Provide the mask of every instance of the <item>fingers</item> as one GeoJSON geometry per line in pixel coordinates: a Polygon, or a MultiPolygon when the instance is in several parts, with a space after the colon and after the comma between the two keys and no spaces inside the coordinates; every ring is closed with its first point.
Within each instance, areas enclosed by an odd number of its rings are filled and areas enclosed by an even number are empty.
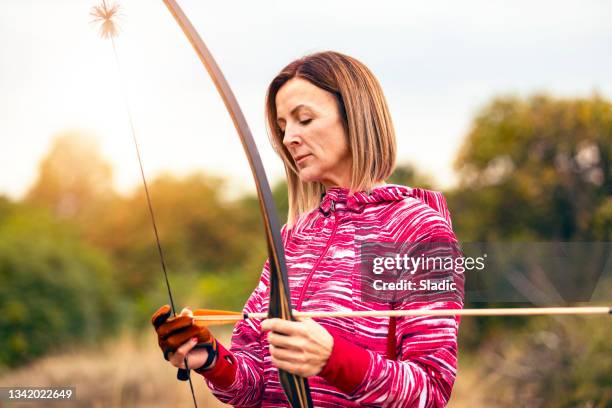
{"type": "MultiPolygon", "coordinates": [[[[172,314],[172,308],[167,304],[162,306],[152,315],[151,322],[156,329],[160,327],[172,314]]],[[[180,316],[193,316],[193,313],[189,307],[184,307],[179,315],[180,316]]]]}
{"type": "Polygon", "coordinates": [[[261,326],[263,331],[270,331],[290,336],[295,335],[301,335],[305,334],[304,326],[302,322],[290,321],[277,318],[273,318],[271,319],[267,319],[263,321],[261,326]]]}
{"type": "Polygon", "coordinates": [[[333,336],[321,325],[311,319],[302,319],[296,322],[286,321],[278,319],[270,319],[262,322],[262,329],[269,331],[268,337],[270,357],[273,365],[288,372],[305,377],[316,375],[321,371],[327,362],[333,348],[333,336]]]}
{"type": "Polygon", "coordinates": [[[190,308],[184,308],[179,315],[173,316],[172,308],[168,305],[164,305],[157,310],[152,316],[151,321],[157,333],[158,343],[163,352],[164,358],[177,368],[185,368],[185,357],[190,360],[186,364],[191,368],[200,367],[208,363],[209,365],[214,364],[216,353],[216,341],[206,326],[197,324],[193,319],[193,313],[190,308]],[[202,349],[193,350],[198,344],[202,346],[202,349]],[[207,361],[212,357],[212,363],[207,361]]]}
{"type": "Polygon", "coordinates": [[[269,344],[278,348],[298,350],[302,349],[307,345],[305,341],[302,337],[293,336],[289,336],[275,332],[271,332],[267,335],[269,344]]]}
{"type": "Polygon", "coordinates": [[[176,367],[185,369],[185,360],[188,354],[198,343],[197,338],[191,338],[191,339],[178,347],[174,353],[170,353],[169,357],[169,361],[176,367]]]}
{"type": "Polygon", "coordinates": [[[174,318],[170,318],[164,323],[156,329],[159,337],[163,339],[167,338],[170,334],[183,329],[187,327],[192,326],[193,321],[192,317],[188,316],[178,316],[174,318]]]}
{"type": "Polygon", "coordinates": [[[201,327],[196,325],[191,325],[181,330],[172,332],[168,337],[160,339],[159,343],[162,349],[173,351],[181,345],[193,337],[197,338],[197,343],[209,343],[213,341],[213,337],[209,330],[205,327],[201,327]]]}
{"type": "Polygon", "coordinates": [[[301,350],[307,346],[306,339],[309,337],[305,331],[304,323],[289,321],[275,318],[262,321],[262,330],[271,332],[268,333],[268,342],[272,345],[278,348],[301,350]]]}
{"type": "Polygon", "coordinates": [[[298,351],[292,349],[288,349],[280,348],[270,344],[269,351],[271,356],[278,361],[283,361],[293,363],[305,363],[305,355],[298,351]]]}
{"type": "Polygon", "coordinates": [[[191,326],[186,329],[179,332],[174,333],[167,338],[161,341],[162,348],[167,349],[173,351],[177,349],[186,342],[193,338],[196,338],[196,340],[199,340],[199,329],[195,326],[191,326]]]}
{"type": "Polygon", "coordinates": [[[193,319],[191,308],[184,308],[178,316],[170,317],[172,310],[170,306],[164,305],[153,315],[152,320],[158,336],[158,343],[164,353],[164,356],[168,357],[168,353],[173,352],[179,347],[192,338],[197,338],[197,343],[210,343],[213,337],[207,327],[196,324],[193,319]]]}
{"type": "Polygon", "coordinates": [[[303,363],[290,361],[278,358],[272,355],[271,356],[271,361],[274,366],[278,368],[286,371],[303,377],[307,377],[310,375],[307,367],[303,363]]]}
{"type": "Polygon", "coordinates": [[[214,337],[207,327],[194,324],[194,325],[198,330],[198,343],[207,343],[211,342],[214,338],[214,337]]]}
{"type": "Polygon", "coordinates": [[[171,308],[169,305],[165,305],[161,307],[152,315],[151,321],[153,325],[156,329],[160,326],[170,317],[171,313],[171,308]]]}
{"type": "Polygon", "coordinates": [[[192,317],[193,315],[193,313],[190,307],[187,306],[182,309],[179,315],[184,316],[188,316],[192,317]]]}

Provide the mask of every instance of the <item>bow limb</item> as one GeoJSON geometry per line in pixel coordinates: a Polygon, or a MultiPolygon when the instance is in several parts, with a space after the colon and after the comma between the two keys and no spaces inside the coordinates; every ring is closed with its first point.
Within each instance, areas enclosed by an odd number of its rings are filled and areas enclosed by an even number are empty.
{"type": "MultiPolygon", "coordinates": [[[[261,214],[263,218],[268,249],[270,269],[270,295],[268,316],[293,320],[286,266],[283,245],[280,232],[280,225],[269,185],[260,156],[245,118],[231,89],[215,60],[198,33],[175,0],[163,0],[165,4],[188,39],[213,81],[231,117],[244,149],[256,184],[261,214]]],[[[290,404],[294,408],[312,407],[312,401],[307,379],[306,379],[279,369],[279,379],[290,404]]]]}

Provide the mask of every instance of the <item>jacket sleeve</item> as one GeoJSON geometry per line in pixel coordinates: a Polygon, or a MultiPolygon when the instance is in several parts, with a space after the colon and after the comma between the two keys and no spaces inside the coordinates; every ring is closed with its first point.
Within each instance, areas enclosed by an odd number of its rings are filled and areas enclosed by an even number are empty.
{"type": "MultiPolygon", "coordinates": [[[[396,351],[397,359],[393,360],[373,351],[367,350],[340,336],[334,334],[334,346],[329,360],[320,375],[330,383],[346,393],[350,399],[364,406],[415,407],[444,407],[449,400],[456,375],[457,363],[457,342],[459,319],[451,316],[419,316],[417,317],[404,317],[396,319],[396,351]]],[[[439,242],[443,240],[457,241],[444,213],[429,210],[424,213],[428,220],[422,230],[412,237],[418,237],[418,242],[439,242]]],[[[396,309],[442,309],[463,307],[463,276],[457,277],[460,296],[442,301],[419,302],[408,301],[394,305],[396,309]]]]}
{"type": "MultiPolygon", "coordinates": [[[[407,407],[442,407],[446,405],[450,397],[456,374],[457,362],[457,341],[458,321],[452,317],[443,317],[422,316],[401,319],[397,326],[397,339],[399,344],[398,360],[390,360],[379,354],[357,346],[347,339],[334,335],[334,347],[330,358],[320,375],[330,383],[346,393],[349,399],[353,400],[364,406],[407,407]]],[[[431,309],[460,307],[459,305],[438,303],[425,306],[431,309]]]]}
{"type": "MultiPolygon", "coordinates": [[[[260,320],[240,320],[234,328],[229,352],[219,344],[219,356],[213,369],[201,372],[213,394],[222,402],[235,406],[247,407],[260,406],[265,385],[263,379],[263,352],[262,348],[260,320]]],[[[244,313],[261,312],[263,302],[267,295],[268,279],[270,271],[268,262],[266,262],[258,285],[247,301],[244,308],[244,313]]]]}

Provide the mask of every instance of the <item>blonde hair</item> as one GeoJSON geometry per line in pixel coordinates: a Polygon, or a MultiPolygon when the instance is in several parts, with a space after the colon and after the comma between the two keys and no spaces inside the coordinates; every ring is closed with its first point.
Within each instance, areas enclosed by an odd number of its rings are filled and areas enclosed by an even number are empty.
{"type": "Polygon", "coordinates": [[[349,56],[334,51],[327,51],[309,55],[294,61],[281,70],[269,85],[266,96],[266,121],[271,142],[275,150],[283,160],[287,177],[289,207],[287,224],[290,228],[300,215],[317,207],[325,190],[324,184],[317,182],[301,182],[295,162],[283,143],[283,134],[277,123],[276,96],[283,85],[293,78],[302,78],[335,96],[347,136],[352,159],[352,168],[349,187],[350,192],[364,191],[369,192],[376,183],[383,181],[391,175],[395,166],[396,149],[395,132],[384,95],[379,83],[373,74],[364,64],[349,56]]]}

